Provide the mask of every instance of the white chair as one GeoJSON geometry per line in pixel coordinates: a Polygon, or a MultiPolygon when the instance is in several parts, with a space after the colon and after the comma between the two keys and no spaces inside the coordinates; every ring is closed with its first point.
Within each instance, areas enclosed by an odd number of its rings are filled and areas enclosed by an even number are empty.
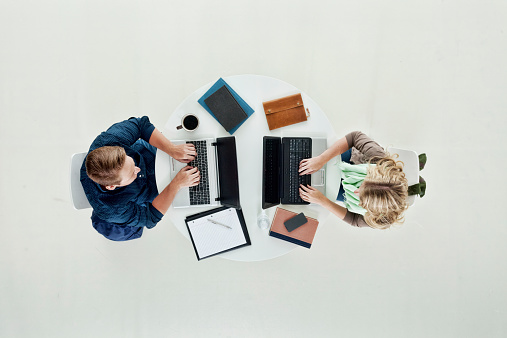
{"type": "Polygon", "coordinates": [[[73,154],[71,158],[70,175],[70,182],[71,198],[73,206],[76,210],[90,208],[91,206],[88,201],[83,188],[80,181],[80,170],[84,160],[88,152],[78,153],[73,154]]]}
{"type": "MultiPolygon", "coordinates": [[[[408,182],[408,186],[410,186],[419,183],[419,158],[415,151],[389,147],[387,150],[391,155],[396,154],[400,156],[395,160],[404,162],[403,172],[404,172],[408,182]]],[[[408,196],[407,203],[410,206],[415,203],[415,195],[410,195],[412,196],[408,196]]]]}

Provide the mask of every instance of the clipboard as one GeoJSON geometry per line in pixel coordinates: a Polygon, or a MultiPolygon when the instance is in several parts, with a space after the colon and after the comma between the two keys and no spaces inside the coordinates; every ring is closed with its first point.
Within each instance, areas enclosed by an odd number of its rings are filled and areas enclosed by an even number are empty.
{"type": "Polygon", "coordinates": [[[250,239],[244,218],[242,210],[225,206],[187,216],[185,220],[192,244],[198,260],[200,260],[243,247],[251,245],[250,239]]]}

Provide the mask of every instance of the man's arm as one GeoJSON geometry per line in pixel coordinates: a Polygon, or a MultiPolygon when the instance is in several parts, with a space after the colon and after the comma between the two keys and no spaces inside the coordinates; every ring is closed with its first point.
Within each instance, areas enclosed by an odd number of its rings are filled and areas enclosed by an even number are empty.
{"type": "Polygon", "coordinates": [[[142,139],[148,142],[149,139],[155,127],[152,125],[147,116],[145,116],[138,118],[131,118],[114,124],[105,131],[96,137],[89,149],[89,151],[105,146],[118,146],[129,147],[133,145],[137,140],[142,139]]]}
{"type": "Polygon", "coordinates": [[[175,159],[181,162],[186,163],[191,162],[195,158],[196,154],[195,148],[193,144],[187,144],[175,145],[169,140],[156,128],[152,132],[149,142],[150,144],[163,151],[175,159]]]}
{"type": "Polygon", "coordinates": [[[111,205],[112,204],[100,204],[92,203],[94,211],[99,218],[107,222],[123,226],[128,226],[154,228],[162,218],[172,203],[178,191],[183,187],[197,185],[199,182],[200,174],[197,168],[187,166],[181,170],[164,190],[150,203],[139,204],[131,201],[129,202],[111,205]]]}
{"type": "Polygon", "coordinates": [[[164,214],[166,213],[173,201],[177,193],[181,188],[185,187],[194,186],[198,184],[200,179],[200,173],[197,168],[193,167],[187,166],[182,168],[170,183],[166,187],[152,202],[152,206],[156,208],[160,212],[164,214]]]}

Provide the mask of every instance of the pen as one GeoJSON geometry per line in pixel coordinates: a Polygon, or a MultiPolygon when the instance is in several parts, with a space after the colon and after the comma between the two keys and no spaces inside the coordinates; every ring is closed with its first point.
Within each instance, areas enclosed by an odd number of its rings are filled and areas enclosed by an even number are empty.
{"type": "Polygon", "coordinates": [[[230,229],[233,229],[229,226],[224,224],[211,219],[208,219],[206,220],[214,224],[220,225],[226,227],[230,229]]]}

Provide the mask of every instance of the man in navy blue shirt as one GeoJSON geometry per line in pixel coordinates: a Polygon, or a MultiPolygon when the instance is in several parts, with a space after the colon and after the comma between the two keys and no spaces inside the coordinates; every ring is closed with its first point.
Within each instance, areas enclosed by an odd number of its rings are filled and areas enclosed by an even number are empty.
{"type": "Polygon", "coordinates": [[[144,226],[151,229],[159,222],[170,206],[177,192],[183,187],[194,186],[199,183],[200,175],[198,169],[187,166],[182,169],[160,194],[157,189],[155,177],[155,162],[156,148],[165,152],[180,162],[187,163],[193,160],[196,154],[194,146],[190,144],[174,145],[151,124],[147,116],[139,118],[132,118],[115,124],[106,131],[101,133],[93,142],[81,169],[81,182],[87,197],[93,209],[92,216],[92,224],[97,231],[109,239],[117,241],[125,241],[141,237],[144,226]]]}

